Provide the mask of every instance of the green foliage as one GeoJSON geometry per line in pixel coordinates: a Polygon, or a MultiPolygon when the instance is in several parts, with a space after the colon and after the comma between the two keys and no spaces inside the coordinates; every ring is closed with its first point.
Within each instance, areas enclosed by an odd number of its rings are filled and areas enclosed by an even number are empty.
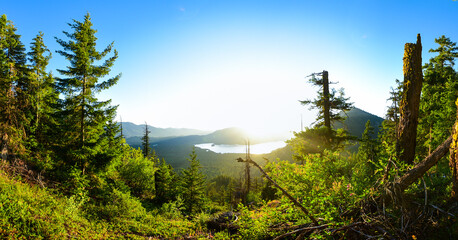
{"type": "MultiPolygon", "coordinates": [[[[0,113],[0,129],[1,137],[4,142],[2,146],[2,151],[8,154],[24,154],[25,151],[23,142],[25,137],[24,130],[28,125],[29,121],[27,117],[27,109],[29,105],[27,92],[28,84],[27,80],[28,70],[26,66],[26,57],[25,48],[20,39],[20,35],[16,34],[17,29],[11,21],[7,19],[6,15],[0,16],[0,113]]],[[[4,159],[6,156],[2,156],[4,159]]]]}
{"type": "Polygon", "coordinates": [[[205,177],[200,171],[201,167],[194,148],[188,159],[190,166],[186,169],[182,170],[181,175],[181,182],[179,188],[179,193],[183,199],[185,208],[187,214],[192,214],[200,212],[203,208],[203,204],[205,200],[205,177]]]}
{"type": "Polygon", "coordinates": [[[362,137],[360,141],[360,145],[358,150],[357,157],[368,162],[369,163],[369,167],[372,171],[375,170],[375,166],[373,162],[376,160],[377,155],[378,151],[377,146],[378,148],[378,144],[377,140],[372,138],[373,134],[375,136],[374,129],[371,125],[370,120],[368,120],[365,126],[365,129],[362,135],[362,137]]]}
{"type": "Polygon", "coordinates": [[[286,142],[292,146],[294,152],[293,159],[303,162],[308,154],[318,154],[323,155],[325,150],[329,150],[334,151],[343,147],[343,143],[353,138],[347,135],[347,132],[343,129],[334,130],[331,126],[335,122],[341,122],[345,119],[344,115],[340,114],[341,111],[345,112],[350,110],[354,104],[348,102],[349,98],[345,98],[343,88],[339,92],[339,96],[336,95],[336,90],[334,89],[329,90],[328,71],[323,71],[322,78],[317,79],[316,74],[312,74],[310,81],[313,85],[321,87],[324,91],[318,91],[318,98],[314,100],[309,100],[299,101],[304,105],[311,105],[311,108],[315,108],[319,110],[317,118],[317,121],[314,126],[305,130],[294,134],[295,137],[286,142]]]}
{"type": "Polygon", "coordinates": [[[236,239],[264,239],[269,236],[268,231],[268,227],[272,221],[271,215],[265,212],[261,212],[264,214],[257,214],[253,212],[249,211],[249,210],[246,206],[240,205],[239,207],[240,215],[239,219],[238,224],[240,228],[237,235],[236,239]]]}
{"type": "MultiPolygon", "coordinates": [[[[349,98],[345,98],[343,87],[338,91],[332,88],[329,92],[329,95],[325,95],[324,91],[318,91],[318,97],[313,100],[308,100],[300,101],[302,105],[310,105],[310,109],[319,109],[318,115],[316,119],[317,121],[315,126],[320,127],[324,126],[330,128],[330,126],[325,126],[325,115],[329,113],[330,123],[339,121],[342,122],[345,118],[340,113],[340,111],[348,111],[352,108],[353,104],[349,102],[349,98]],[[325,102],[328,102],[329,106],[329,110],[325,108],[325,102]],[[328,111],[328,113],[325,112],[328,111]]],[[[308,81],[313,85],[324,89],[330,87],[328,82],[325,83],[322,78],[316,78],[316,74],[311,74],[312,78],[308,81]],[[329,85],[325,86],[326,83],[329,85]]]]}
{"type": "Polygon", "coordinates": [[[293,158],[295,160],[303,163],[306,159],[308,154],[319,154],[321,155],[327,150],[335,151],[343,148],[347,140],[352,139],[352,138],[348,136],[345,130],[341,129],[335,130],[327,128],[323,126],[323,127],[306,128],[306,130],[299,132],[294,132],[294,137],[286,142],[292,147],[294,153],[293,158]]]}
{"type": "Polygon", "coordinates": [[[107,238],[110,234],[105,226],[94,222],[90,222],[81,216],[81,212],[78,208],[73,206],[74,202],[70,199],[55,196],[52,192],[25,184],[8,178],[3,171],[0,171],[0,238],[5,239],[59,239],[73,237],[87,239],[96,239],[107,238]]]}
{"type": "Polygon", "coordinates": [[[165,217],[171,219],[179,219],[183,216],[183,212],[185,209],[183,200],[179,195],[175,201],[169,201],[168,203],[164,203],[161,207],[160,209],[160,213],[165,217]]]}
{"type": "Polygon", "coordinates": [[[44,35],[41,31],[33,40],[30,48],[32,50],[28,53],[30,65],[29,80],[29,86],[27,90],[30,106],[28,109],[28,117],[29,123],[26,129],[27,136],[26,143],[28,152],[31,159],[38,168],[46,171],[53,168],[53,162],[49,159],[53,156],[52,149],[54,132],[55,134],[56,121],[54,117],[57,110],[56,105],[58,98],[58,94],[54,82],[54,77],[45,71],[51,58],[51,53],[44,43],[43,38],[44,35]]]}
{"type": "Polygon", "coordinates": [[[71,200],[75,203],[78,208],[82,206],[89,200],[88,197],[88,193],[89,181],[86,175],[83,175],[80,169],[76,167],[74,167],[70,170],[69,177],[69,181],[66,182],[66,186],[65,186],[70,196],[71,194],[71,200]]]}
{"type": "Polygon", "coordinates": [[[93,29],[89,14],[86,14],[83,22],[75,20],[69,25],[74,31],[73,33],[63,32],[70,39],[66,41],[56,38],[57,41],[64,49],[56,51],[66,58],[70,64],[65,70],[59,69],[58,72],[68,78],[58,78],[58,88],[60,92],[66,98],[62,101],[61,120],[61,127],[65,134],[62,134],[61,158],[65,159],[65,163],[73,165],[75,162],[85,173],[85,170],[95,171],[104,167],[111,159],[105,150],[109,148],[107,139],[103,138],[104,131],[107,123],[114,118],[116,107],[110,106],[110,100],[106,101],[100,101],[96,98],[95,94],[116,84],[120,77],[120,74],[99,83],[99,79],[107,76],[117,57],[117,51],[114,49],[114,55],[104,61],[101,65],[97,65],[99,61],[106,57],[113,49],[113,42],[100,53],[96,48],[96,30],[93,29]]]}
{"type": "Polygon", "coordinates": [[[148,126],[146,122],[145,123],[145,129],[143,137],[141,138],[142,142],[142,151],[144,156],[146,157],[150,157],[152,154],[152,149],[150,145],[149,139],[149,135],[150,131],[148,130],[148,126]]]}
{"type": "Polygon", "coordinates": [[[124,191],[130,191],[135,196],[144,199],[152,199],[155,194],[155,176],[156,168],[153,160],[144,157],[141,150],[130,149],[124,151],[121,157],[115,159],[108,168],[107,176],[114,184],[116,188],[124,189],[124,191]]]}
{"type": "Polygon", "coordinates": [[[444,36],[434,40],[440,46],[436,49],[431,49],[430,52],[437,53],[438,55],[430,59],[428,63],[424,65],[424,79],[421,98],[418,130],[418,134],[417,138],[419,142],[417,150],[423,157],[427,155],[446,139],[451,133],[451,128],[455,122],[456,114],[456,107],[455,102],[458,97],[458,74],[454,68],[455,60],[458,56],[458,48],[454,42],[444,36]]]}
{"type": "Polygon", "coordinates": [[[115,188],[114,187],[108,197],[111,200],[106,204],[97,208],[98,215],[110,221],[122,221],[119,219],[134,219],[138,220],[143,218],[147,214],[146,210],[138,199],[132,196],[128,193],[126,193],[115,188]]]}
{"type": "Polygon", "coordinates": [[[162,161],[157,161],[157,169],[155,173],[155,192],[156,190],[155,203],[162,204],[176,199],[177,191],[177,183],[178,177],[171,165],[166,163],[163,158],[162,161]]]}
{"type": "Polygon", "coordinates": [[[233,193],[235,190],[234,186],[236,185],[236,180],[228,176],[221,175],[211,179],[207,182],[207,190],[206,190],[208,198],[213,202],[217,203],[222,206],[229,205],[231,202],[233,193]]]}

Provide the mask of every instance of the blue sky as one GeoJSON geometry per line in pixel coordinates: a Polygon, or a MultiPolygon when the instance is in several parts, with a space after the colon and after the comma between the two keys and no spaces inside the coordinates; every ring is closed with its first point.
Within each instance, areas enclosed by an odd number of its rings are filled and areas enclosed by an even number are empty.
{"type": "Polygon", "coordinates": [[[33,37],[40,31],[45,32],[45,42],[54,54],[48,69],[57,75],[56,69],[65,68],[68,63],[54,51],[62,48],[55,43],[54,37],[65,39],[62,31],[70,31],[68,25],[73,19],[82,20],[84,15],[89,12],[97,32],[99,50],[114,40],[119,57],[112,71],[113,75],[121,72],[123,76],[117,85],[98,96],[104,99],[111,98],[114,104],[119,104],[118,114],[123,120],[140,124],[146,122],[157,127],[184,127],[210,130],[233,126],[247,128],[255,132],[298,131],[302,114],[306,127],[314,121],[316,113],[299,104],[298,100],[314,98],[316,90],[303,78],[313,72],[328,70],[331,81],[338,82],[334,87],[343,88],[355,106],[382,117],[386,110],[388,93],[396,78],[402,80],[402,60],[404,43],[415,42],[417,33],[422,34],[423,50],[423,61],[427,62],[431,56],[428,50],[436,47],[433,39],[444,35],[458,42],[458,1],[448,0],[415,1],[411,0],[321,1],[267,1],[216,1],[212,0],[174,1],[0,1],[0,12],[13,21],[22,37],[23,43],[28,47],[33,37]]]}

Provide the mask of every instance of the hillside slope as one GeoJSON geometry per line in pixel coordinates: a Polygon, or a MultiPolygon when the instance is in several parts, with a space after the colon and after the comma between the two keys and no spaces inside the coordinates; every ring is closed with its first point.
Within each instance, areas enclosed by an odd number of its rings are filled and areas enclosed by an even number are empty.
{"type": "Polygon", "coordinates": [[[337,122],[333,124],[333,127],[337,129],[342,128],[346,129],[351,135],[360,138],[365,129],[365,124],[369,119],[372,127],[374,127],[375,136],[371,137],[377,137],[377,133],[379,132],[381,125],[384,119],[373,114],[367,112],[358,108],[353,108],[346,113],[339,113],[347,118],[343,123],[337,122]]]}

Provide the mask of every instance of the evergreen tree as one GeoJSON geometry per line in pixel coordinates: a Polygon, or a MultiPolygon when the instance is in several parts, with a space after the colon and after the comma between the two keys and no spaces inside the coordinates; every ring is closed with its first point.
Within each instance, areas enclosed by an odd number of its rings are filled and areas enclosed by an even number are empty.
{"type": "Polygon", "coordinates": [[[33,122],[31,126],[32,132],[38,138],[42,138],[42,126],[41,126],[43,119],[49,119],[52,112],[51,104],[56,101],[57,95],[54,88],[54,80],[51,75],[46,72],[47,66],[52,55],[43,42],[43,34],[41,31],[33,40],[31,44],[31,51],[28,53],[30,65],[30,82],[31,88],[27,93],[33,97],[32,109],[33,115],[33,122]]]}
{"type": "Polygon", "coordinates": [[[366,123],[364,133],[363,131],[362,137],[360,141],[360,145],[358,149],[358,153],[357,156],[361,159],[366,161],[369,165],[372,170],[375,166],[373,164],[377,154],[377,144],[378,146],[377,140],[374,139],[375,133],[374,129],[371,125],[370,121],[369,119],[366,123]]]}
{"type": "Polygon", "coordinates": [[[117,122],[112,119],[109,119],[104,129],[105,130],[103,136],[102,134],[102,138],[105,142],[108,147],[106,150],[106,153],[107,161],[116,157],[122,154],[123,151],[128,150],[123,146],[125,142],[125,141],[123,137],[121,136],[120,131],[120,126],[117,122]]]}
{"type": "Polygon", "coordinates": [[[329,89],[328,71],[324,71],[321,73],[311,75],[310,83],[321,88],[316,99],[300,101],[301,104],[306,105],[310,105],[310,109],[319,109],[318,113],[317,120],[313,127],[307,128],[303,131],[296,133],[294,133],[295,137],[287,142],[292,146],[294,153],[293,158],[302,162],[305,160],[305,156],[309,154],[318,154],[322,155],[326,149],[333,151],[341,148],[346,140],[352,139],[343,129],[335,130],[332,128],[332,124],[337,121],[342,122],[345,118],[340,112],[344,112],[349,110],[353,107],[352,103],[348,102],[349,98],[345,98],[343,89],[338,90],[338,95],[336,89],[329,89]],[[317,78],[317,76],[321,76],[321,78],[317,78]]]}
{"type": "Polygon", "coordinates": [[[424,78],[420,106],[420,112],[418,136],[420,154],[424,156],[428,154],[451,134],[451,126],[453,126],[455,119],[456,107],[455,102],[458,96],[458,74],[454,68],[455,60],[458,56],[458,48],[454,42],[444,36],[434,40],[440,46],[436,49],[431,49],[430,52],[437,53],[438,55],[430,59],[428,63],[424,65],[424,78]]]}
{"type": "Polygon", "coordinates": [[[201,166],[196,154],[194,148],[188,159],[190,166],[186,169],[182,170],[181,178],[182,180],[180,186],[180,193],[184,201],[184,206],[188,214],[193,214],[198,212],[202,210],[205,197],[205,177],[200,170],[201,166]]]}
{"type": "Polygon", "coordinates": [[[394,89],[392,86],[390,93],[390,97],[386,100],[391,102],[391,105],[388,107],[385,119],[382,123],[382,128],[378,136],[378,141],[383,145],[382,149],[391,156],[390,152],[394,152],[396,143],[398,137],[398,133],[397,135],[400,114],[399,111],[399,103],[401,98],[402,86],[401,82],[397,78],[395,81],[396,86],[394,89]]]}
{"type": "Polygon", "coordinates": [[[68,41],[56,38],[57,42],[64,48],[56,52],[64,56],[71,64],[65,69],[59,69],[58,72],[68,78],[58,78],[58,87],[60,91],[65,97],[62,103],[61,123],[65,132],[61,152],[69,165],[77,164],[83,172],[89,167],[98,167],[103,166],[110,160],[106,153],[108,148],[108,140],[103,137],[108,122],[114,118],[116,107],[110,105],[111,100],[105,101],[100,101],[96,98],[95,94],[116,84],[120,77],[120,75],[98,82],[101,78],[106,77],[118,56],[116,49],[113,55],[98,65],[98,62],[105,58],[113,49],[113,43],[107,46],[103,51],[99,52],[96,48],[96,43],[97,39],[95,35],[96,31],[92,27],[90,15],[86,14],[83,22],[75,20],[68,25],[73,29],[73,33],[63,32],[69,39],[68,41]]]}
{"type": "Polygon", "coordinates": [[[148,126],[146,122],[145,123],[145,131],[143,137],[141,138],[142,142],[142,150],[144,157],[150,158],[148,157],[150,157],[152,153],[152,149],[150,145],[149,139],[149,135],[150,131],[148,130],[148,126]]]}
{"type": "Polygon", "coordinates": [[[401,97],[402,86],[401,82],[397,79],[395,81],[396,84],[396,88],[391,87],[390,93],[390,97],[386,100],[391,101],[391,105],[388,107],[386,115],[386,119],[392,122],[397,126],[399,122],[399,104],[401,97]]]}
{"type": "Polygon", "coordinates": [[[171,165],[166,163],[164,159],[163,159],[157,163],[157,169],[155,173],[155,186],[156,194],[155,201],[160,204],[166,203],[172,201],[176,199],[176,184],[177,176],[171,165]]]}
{"type": "Polygon", "coordinates": [[[33,40],[31,44],[31,51],[28,53],[30,65],[30,72],[29,76],[30,80],[30,88],[27,93],[30,97],[31,101],[31,107],[29,110],[29,117],[31,121],[28,129],[27,130],[28,137],[27,141],[28,145],[28,149],[39,162],[39,164],[44,164],[49,165],[50,160],[48,159],[51,152],[50,150],[55,131],[53,130],[56,126],[55,116],[58,94],[54,83],[54,79],[51,74],[46,72],[47,66],[52,55],[43,42],[43,34],[41,31],[33,40]]]}
{"type": "Polygon", "coordinates": [[[8,155],[13,154],[18,154],[23,153],[24,126],[27,125],[27,118],[24,113],[29,104],[24,93],[27,89],[28,85],[25,48],[20,39],[20,35],[16,34],[16,29],[12,22],[4,15],[0,16],[0,113],[0,143],[2,159],[6,160],[8,155]]]}
{"type": "Polygon", "coordinates": [[[344,98],[344,92],[343,88],[338,91],[338,96],[336,90],[332,88],[330,91],[329,87],[328,72],[324,70],[322,73],[316,74],[312,74],[311,77],[312,77],[309,81],[312,85],[320,87],[322,91],[318,91],[318,98],[311,100],[304,100],[299,102],[303,105],[310,105],[310,109],[318,109],[319,111],[318,115],[316,120],[315,127],[319,127],[323,126],[330,130],[332,129],[332,123],[337,121],[341,122],[346,119],[339,113],[342,111],[346,111],[350,110],[353,106],[353,104],[349,102],[349,98],[344,98]],[[322,76],[321,78],[317,78],[317,76],[322,76]]]}

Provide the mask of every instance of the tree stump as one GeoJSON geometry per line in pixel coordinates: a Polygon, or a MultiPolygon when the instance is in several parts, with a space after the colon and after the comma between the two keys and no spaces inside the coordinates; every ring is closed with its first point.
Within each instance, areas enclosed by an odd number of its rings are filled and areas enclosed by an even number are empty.
{"type": "Polygon", "coordinates": [[[415,155],[416,140],[418,120],[420,97],[423,79],[422,70],[422,59],[421,55],[422,47],[420,34],[417,34],[417,43],[406,43],[404,52],[403,65],[404,78],[402,98],[400,104],[400,120],[398,130],[399,136],[396,147],[400,160],[410,164],[413,163],[415,155]]]}

